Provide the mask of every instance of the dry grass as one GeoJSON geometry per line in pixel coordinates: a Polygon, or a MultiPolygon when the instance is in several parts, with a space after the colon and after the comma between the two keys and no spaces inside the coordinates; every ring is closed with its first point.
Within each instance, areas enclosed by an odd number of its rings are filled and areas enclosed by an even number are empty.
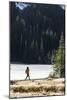
{"type": "Polygon", "coordinates": [[[10,91],[11,97],[14,97],[15,96],[16,98],[17,94],[20,98],[20,95],[24,97],[25,96],[36,96],[40,95],[38,96],[47,95],[62,95],[66,92],[65,91],[64,79],[50,79],[52,80],[47,79],[45,80],[37,80],[31,81],[33,80],[27,81],[17,81],[11,82],[10,87],[10,91]]]}
{"type": "Polygon", "coordinates": [[[36,86],[32,87],[25,87],[21,86],[19,87],[15,87],[13,88],[13,92],[21,92],[19,93],[27,92],[25,93],[30,92],[39,92],[43,91],[48,92],[55,92],[62,91],[63,93],[64,89],[64,85],[63,87],[59,87],[59,88],[55,86],[46,86],[48,87],[43,86],[35,87],[36,86]]]}

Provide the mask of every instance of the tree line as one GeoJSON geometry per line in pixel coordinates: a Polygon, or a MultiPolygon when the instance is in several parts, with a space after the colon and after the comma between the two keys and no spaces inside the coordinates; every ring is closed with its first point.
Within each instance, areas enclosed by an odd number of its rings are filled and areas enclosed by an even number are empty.
{"type": "MultiPolygon", "coordinates": [[[[60,7],[60,5],[37,4],[35,3],[24,3],[28,6],[22,10],[17,7],[15,2],[10,2],[10,61],[11,63],[15,63],[32,64],[51,64],[55,63],[55,65],[56,67],[58,62],[59,63],[60,60],[63,60],[60,62],[64,62],[64,58],[63,55],[61,55],[60,51],[64,52],[62,51],[64,50],[60,50],[60,45],[61,47],[63,43],[62,42],[65,38],[65,10],[60,7]],[[63,37],[63,39],[62,41],[61,37],[63,37]],[[62,35],[63,32],[63,36],[62,35]],[[59,55],[59,59],[58,57],[59,55]],[[61,59],[62,57],[63,59],[61,59]]],[[[55,67],[55,72],[57,72],[55,67]]]]}

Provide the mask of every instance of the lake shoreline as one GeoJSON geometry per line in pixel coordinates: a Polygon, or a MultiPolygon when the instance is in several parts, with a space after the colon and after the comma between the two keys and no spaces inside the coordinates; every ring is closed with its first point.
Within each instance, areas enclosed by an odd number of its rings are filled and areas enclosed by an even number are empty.
{"type": "Polygon", "coordinates": [[[28,66],[30,70],[29,74],[30,72],[30,78],[33,79],[37,79],[35,80],[40,79],[44,79],[49,76],[49,75],[53,70],[53,69],[52,65],[21,65],[17,64],[19,65],[15,64],[14,65],[12,64],[11,63],[10,70],[10,80],[24,80],[26,76],[25,69],[26,71],[27,66],[28,66]]]}

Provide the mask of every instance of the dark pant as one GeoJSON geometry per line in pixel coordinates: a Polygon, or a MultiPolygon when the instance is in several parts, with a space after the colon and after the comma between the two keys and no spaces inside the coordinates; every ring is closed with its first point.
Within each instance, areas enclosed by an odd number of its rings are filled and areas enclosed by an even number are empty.
{"type": "Polygon", "coordinates": [[[28,77],[30,81],[30,76],[28,74],[25,79],[25,81],[28,77]]]}

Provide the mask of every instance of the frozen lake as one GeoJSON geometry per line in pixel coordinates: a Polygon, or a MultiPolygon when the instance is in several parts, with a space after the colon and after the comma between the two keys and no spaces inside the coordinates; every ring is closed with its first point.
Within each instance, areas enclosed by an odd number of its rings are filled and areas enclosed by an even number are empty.
{"type": "Polygon", "coordinates": [[[30,65],[16,64],[10,64],[10,80],[24,80],[26,76],[25,72],[27,65],[29,67],[30,71],[30,78],[33,79],[45,78],[48,77],[49,73],[53,71],[52,65],[30,65]]]}

